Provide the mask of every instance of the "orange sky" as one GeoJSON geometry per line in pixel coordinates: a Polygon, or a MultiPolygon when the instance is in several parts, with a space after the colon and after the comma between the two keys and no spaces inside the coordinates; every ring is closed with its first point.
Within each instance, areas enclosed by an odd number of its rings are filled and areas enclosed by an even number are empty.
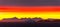
{"type": "Polygon", "coordinates": [[[42,17],[44,19],[51,18],[60,19],[60,6],[36,6],[32,7],[34,6],[27,7],[29,6],[24,7],[26,6],[18,7],[20,6],[1,6],[0,9],[0,19],[6,18],[15,17],[15,16],[19,18],[24,17],[33,17],[31,18],[36,17],[42,17]]]}
{"type": "Polygon", "coordinates": [[[27,7],[22,7],[14,6],[16,7],[10,6],[2,6],[4,7],[0,7],[0,12],[54,12],[58,11],[59,13],[60,9],[60,6],[44,6],[32,7],[34,6],[30,7],[32,6],[29,7],[25,6],[27,7]]]}

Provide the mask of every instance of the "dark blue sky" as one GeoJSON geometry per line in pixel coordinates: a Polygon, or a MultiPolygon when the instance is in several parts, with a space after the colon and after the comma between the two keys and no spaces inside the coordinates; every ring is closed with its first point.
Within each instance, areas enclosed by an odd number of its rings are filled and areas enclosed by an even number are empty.
{"type": "Polygon", "coordinates": [[[33,6],[37,6],[48,5],[56,5],[54,6],[60,5],[60,0],[0,0],[0,5],[18,5],[18,6],[22,5],[33,6]]]}

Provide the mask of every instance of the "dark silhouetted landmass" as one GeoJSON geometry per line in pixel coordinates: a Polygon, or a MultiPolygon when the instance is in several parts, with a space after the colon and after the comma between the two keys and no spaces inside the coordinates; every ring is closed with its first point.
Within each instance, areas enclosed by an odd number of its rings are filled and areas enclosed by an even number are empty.
{"type": "Polygon", "coordinates": [[[60,19],[53,19],[49,18],[45,20],[39,17],[38,19],[38,17],[32,18],[23,18],[19,19],[16,17],[12,17],[14,18],[10,18],[6,19],[6,18],[0,21],[0,27],[60,27],[60,19]]]}
{"type": "Polygon", "coordinates": [[[27,22],[25,21],[33,22],[31,21],[40,22],[60,22],[60,19],[53,19],[49,18],[47,19],[43,19],[39,17],[31,18],[23,18],[19,19],[16,17],[12,17],[14,18],[5,18],[2,20],[0,22],[27,22]]]}

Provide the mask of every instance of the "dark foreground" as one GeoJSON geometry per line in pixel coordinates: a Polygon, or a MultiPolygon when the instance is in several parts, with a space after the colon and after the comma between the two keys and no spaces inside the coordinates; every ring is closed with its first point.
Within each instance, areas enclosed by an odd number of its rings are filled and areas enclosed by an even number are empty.
{"type": "Polygon", "coordinates": [[[8,22],[4,22],[2,23],[1,21],[0,26],[1,27],[60,27],[60,22],[47,22],[35,23],[24,23],[14,22],[10,22],[6,23],[8,22]]]}

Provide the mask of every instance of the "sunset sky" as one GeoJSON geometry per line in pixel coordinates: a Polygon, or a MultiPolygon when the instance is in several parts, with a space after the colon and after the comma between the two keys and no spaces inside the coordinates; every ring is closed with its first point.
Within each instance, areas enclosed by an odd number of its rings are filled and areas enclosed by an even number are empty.
{"type": "Polygon", "coordinates": [[[44,19],[50,18],[59,19],[60,19],[60,6],[29,6],[31,7],[25,6],[20,6],[22,7],[16,6],[1,6],[0,9],[0,19],[6,18],[10,18],[15,17],[21,18],[28,17],[26,18],[31,17],[32,18],[36,17],[40,17],[44,19]]]}
{"type": "Polygon", "coordinates": [[[32,17],[30,18],[36,17],[40,17],[44,19],[50,18],[59,19],[60,19],[60,0],[0,0],[0,20],[4,18],[9,18],[16,17],[20,18],[25,17],[32,17]]]}

